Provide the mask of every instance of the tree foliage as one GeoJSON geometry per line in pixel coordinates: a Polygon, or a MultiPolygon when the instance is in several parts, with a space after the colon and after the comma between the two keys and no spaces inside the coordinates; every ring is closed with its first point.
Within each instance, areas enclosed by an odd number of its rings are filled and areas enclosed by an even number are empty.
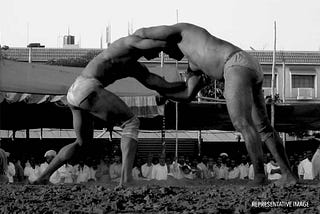
{"type": "Polygon", "coordinates": [[[47,64],[52,65],[66,66],[75,67],[84,67],[96,56],[100,53],[102,52],[100,51],[89,51],[85,56],[79,57],[68,58],[60,59],[54,59],[47,61],[46,65],[47,64]]]}

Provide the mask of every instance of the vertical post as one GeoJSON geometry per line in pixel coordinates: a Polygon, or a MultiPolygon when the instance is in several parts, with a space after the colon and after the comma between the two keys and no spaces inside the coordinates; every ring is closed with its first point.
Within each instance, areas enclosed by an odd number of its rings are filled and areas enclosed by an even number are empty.
{"type": "Polygon", "coordinates": [[[275,69],[276,53],[276,21],[274,21],[274,42],[273,57],[272,70],[272,74],[271,91],[271,96],[272,100],[271,105],[271,124],[274,128],[275,123],[274,125],[275,104],[274,99],[275,99],[274,90],[274,85],[275,73],[275,69]]]}
{"type": "Polygon", "coordinates": [[[283,132],[283,138],[282,136],[283,144],[284,149],[286,145],[286,134],[287,133],[283,132]]]}
{"type": "Polygon", "coordinates": [[[283,96],[282,97],[284,103],[286,98],[285,93],[285,81],[286,83],[285,77],[286,79],[285,70],[285,61],[283,57],[282,68],[283,77],[282,86],[282,92],[283,96]]]}
{"type": "MultiPolygon", "coordinates": [[[[178,102],[175,103],[176,117],[176,139],[175,154],[176,159],[178,160],[178,129],[179,131],[178,122],[178,102]]],[[[179,18],[178,9],[176,9],[176,20],[177,24],[179,22],[179,18]]],[[[176,71],[178,71],[178,62],[176,59],[176,71]]]]}
{"type": "Polygon", "coordinates": [[[200,158],[201,154],[201,149],[202,137],[202,133],[200,129],[198,132],[198,155],[200,158]]]}
{"type": "Polygon", "coordinates": [[[176,117],[176,122],[175,120],[176,124],[175,123],[176,127],[176,134],[175,139],[176,137],[176,141],[175,144],[176,142],[175,149],[175,156],[178,160],[178,129],[179,131],[178,122],[178,102],[175,103],[175,107],[176,113],[175,111],[176,117]]]}
{"type": "Polygon", "coordinates": [[[29,51],[28,60],[29,63],[32,63],[32,47],[29,47],[29,51]]]}
{"type": "MultiPolygon", "coordinates": [[[[162,123],[161,137],[162,143],[162,154],[165,155],[166,148],[165,133],[165,124],[166,120],[165,115],[166,114],[164,113],[162,123]]],[[[164,65],[164,54],[162,50],[160,53],[160,60],[161,72],[163,76],[163,78],[165,77],[163,69],[164,65]]],[[[164,112],[165,112],[165,103],[164,105],[164,112]]]]}

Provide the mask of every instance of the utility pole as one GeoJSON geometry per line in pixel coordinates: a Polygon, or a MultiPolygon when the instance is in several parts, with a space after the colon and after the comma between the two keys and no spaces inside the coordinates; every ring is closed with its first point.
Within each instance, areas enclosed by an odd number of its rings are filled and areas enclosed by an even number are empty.
{"type": "Polygon", "coordinates": [[[274,128],[275,122],[275,117],[274,119],[275,111],[275,99],[274,88],[275,72],[276,54],[276,21],[274,21],[274,44],[273,55],[272,72],[271,90],[271,100],[272,98],[271,105],[271,124],[274,128]]]}

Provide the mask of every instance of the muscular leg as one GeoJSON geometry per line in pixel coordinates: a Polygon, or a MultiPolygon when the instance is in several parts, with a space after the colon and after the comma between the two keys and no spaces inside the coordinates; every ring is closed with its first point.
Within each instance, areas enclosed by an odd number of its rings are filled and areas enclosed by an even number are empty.
{"type": "Polygon", "coordinates": [[[264,184],[266,181],[266,177],[264,172],[263,157],[262,143],[258,132],[253,122],[251,114],[253,105],[252,86],[252,81],[254,78],[254,73],[247,69],[242,67],[236,66],[237,67],[232,67],[225,71],[225,96],[227,104],[228,111],[232,122],[236,130],[240,131],[244,138],[247,150],[252,162],[254,169],[255,174],[253,184],[264,184]]]}
{"type": "Polygon", "coordinates": [[[75,142],[67,145],[62,148],[57,155],[51,162],[47,168],[43,173],[33,184],[44,184],[48,183],[51,175],[61,166],[67,161],[72,158],[75,154],[79,152],[79,151],[83,145],[88,144],[93,138],[93,123],[92,116],[87,112],[78,108],[72,107],[71,106],[71,110],[73,115],[73,124],[74,128],[77,138],[75,142]]]}
{"type": "MultiPolygon", "coordinates": [[[[35,183],[47,183],[52,173],[56,170],[66,161],[79,151],[82,147],[92,141],[93,135],[92,115],[97,117],[107,122],[108,125],[117,125],[122,124],[130,119],[134,116],[127,105],[117,96],[101,87],[96,91],[91,94],[80,104],[80,108],[71,107],[74,123],[74,128],[78,139],[73,143],[66,146],[61,149],[58,154],[53,160],[43,174],[35,183]]],[[[132,177],[131,172],[134,159],[137,141],[128,137],[124,137],[121,141],[122,155],[123,162],[122,167],[122,176],[120,185],[127,182],[130,182],[132,177]]]]}
{"type": "Polygon", "coordinates": [[[281,178],[277,183],[281,185],[287,185],[296,184],[297,180],[294,175],[291,171],[288,159],[281,139],[279,135],[271,125],[268,118],[266,108],[264,97],[262,89],[262,83],[255,85],[253,92],[254,101],[254,105],[252,113],[253,120],[256,125],[261,136],[262,140],[266,145],[280,167],[282,176],[281,178]]]}
{"type": "MultiPolygon", "coordinates": [[[[93,115],[107,122],[108,125],[121,125],[134,117],[134,115],[131,111],[129,107],[117,96],[110,92],[102,88],[90,95],[86,101],[80,105],[83,109],[87,109],[93,115]]],[[[121,177],[119,187],[121,187],[124,183],[128,183],[132,181],[132,166],[134,161],[137,145],[137,140],[130,136],[131,135],[122,134],[121,142],[122,158],[122,166],[121,177]]]]}

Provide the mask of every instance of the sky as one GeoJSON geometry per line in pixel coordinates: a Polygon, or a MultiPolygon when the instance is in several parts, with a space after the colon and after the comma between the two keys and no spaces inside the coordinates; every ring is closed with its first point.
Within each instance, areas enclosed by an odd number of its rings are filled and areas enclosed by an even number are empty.
{"type": "Polygon", "coordinates": [[[198,0],[194,1],[182,0],[162,0],[158,1],[146,0],[38,0],[0,0],[0,44],[12,47],[26,47],[27,43],[37,42],[48,47],[62,47],[62,36],[68,34],[68,28],[71,35],[75,35],[75,41],[83,48],[99,48],[101,35],[104,42],[103,47],[105,47],[105,29],[107,25],[111,25],[111,42],[121,37],[128,35],[128,22],[134,30],[143,27],[174,24],[178,21],[192,23],[205,28],[213,35],[230,42],[246,50],[252,49],[259,50],[273,50],[274,46],[275,22],[276,24],[276,50],[308,51],[320,51],[320,0],[198,0]]]}

